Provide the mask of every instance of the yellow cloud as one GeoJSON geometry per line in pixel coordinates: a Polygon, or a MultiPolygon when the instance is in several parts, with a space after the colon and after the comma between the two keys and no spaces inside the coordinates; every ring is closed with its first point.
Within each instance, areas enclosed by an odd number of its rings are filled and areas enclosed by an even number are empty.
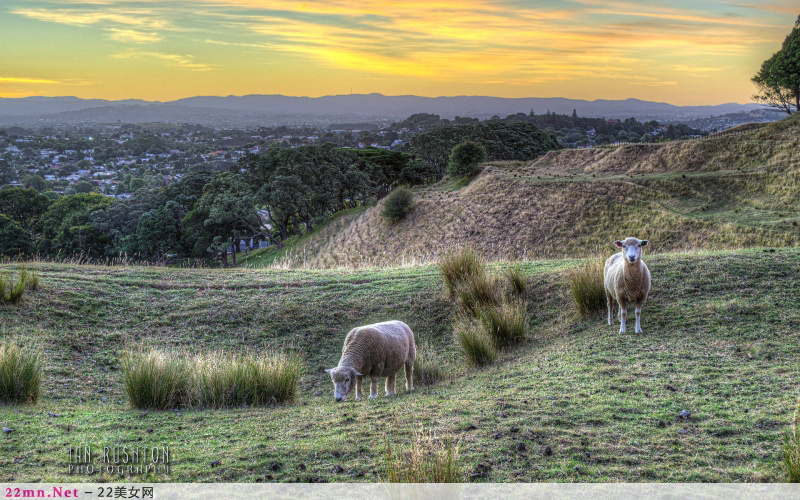
{"type": "Polygon", "coordinates": [[[159,41],[164,38],[155,32],[146,32],[130,29],[124,29],[112,28],[108,30],[110,33],[110,38],[114,40],[123,42],[146,43],[159,41]]]}
{"type": "Polygon", "coordinates": [[[170,54],[155,52],[133,51],[123,53],[115,54],[111,56],[118,59],[149,58],[153,58],[172,63],[180,67],[194,71],[210,71],[215,68],[206,64],[194,62],[193,56],[189,55],[170,54]]]}
{"type": "Polygon", "coordinates": [[[37,84],[56,84],[60,83],[59,81],[48,79],[33,78],[17,77],[0,77],[0,83],[14,83],[37,84]]]}

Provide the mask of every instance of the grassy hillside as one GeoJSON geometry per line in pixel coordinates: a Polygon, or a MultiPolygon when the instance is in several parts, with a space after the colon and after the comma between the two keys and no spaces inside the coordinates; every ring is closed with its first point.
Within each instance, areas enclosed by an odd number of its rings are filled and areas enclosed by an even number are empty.
{"type": "Polygon", "coordinates": [[[796,115],[762,127],[743,127],[740,134],[700,140],[552,152],[530,164],[504,162],[487,164],[481,174],[467,185],[447,181],[415,191],[415,207],[405,221],[389,227],[380,215],[381,204],[356,217],[343,218],[294,247],[276,262],[293,267],[319,267],[399,265],[410,262],[431,262],[444,250],[470,244],[494,260],[514,258],[556,258],[603,254],[612,240],[631,235],[650,239],[656,252],[692,249],[717,249],[759,246],[792,246],[800,243],[800,116],[796,115]]]}
{"type": "MultiPolygon", "coordinates": [[[[171,446],[171,474],[134,478],[139,481],[374,481],[385,475],[385,442],[405,443],[420,426],[457,438],[470,481],[782,481],[780,440],[800,392],[799,249],[753,250],[645,256],[653,274],[653,292],[643,312],[644,335],[620,334],[600,317],[579,320],[563,293],[564,275],[578,260],[522,262],[529,285],[529,341],[483,371],[466,369],[451,337],[448,318],[454,311],[436,269],[430,266],[359,270],[192,270],[40,264],[41,289],[28,295],[19,306],[0,305],[0,337],[42,348],[46,369],[39,405],[0,408],[0,426],[14,429],[0,436],[0,481],[114,480],[113,475],[66,476],[69,446],[171,446]],[[299,352],[306,361],[298,403],[276,408],[147,412],[130,409],[121,387],[120,357],[124,351],[150,346],[183,348],[196,352],[273,348],[299,352]],[[391,318],[405,320],[452,377],[447,381],[406,394],[369,401],[334,403],[331,384],[322,370],[336,365],[344,336],[352,326],[391,318]],[[692,412],[687,420],[678,416],[683,409],[692,412]]],[[[479,179],[465,190],[479,188],[479,179]]]]}

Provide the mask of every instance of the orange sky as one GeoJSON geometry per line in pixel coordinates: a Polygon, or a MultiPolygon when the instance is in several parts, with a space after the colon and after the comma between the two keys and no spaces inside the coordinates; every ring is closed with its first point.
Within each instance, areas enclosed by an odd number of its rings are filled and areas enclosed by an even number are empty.
{"type": "Polygon", "coordinates": [[[283,94],[315,96],[350,93],[414,94],[428,96],[455,95],[490,95],[506,97],[564,97],[586,99],[622,99],[632,97],[683,105],[749,101],[754,89],[750,79],[763,61],[779,48],[800,12],[795,0],[703,2],[678,0],[669,2],[576,0],[572,1],[505,1],[457,0],[363,1],[203,0],[183,1],[143,0],[5,0],[0,8],[0,37],[3,49],[0,59],[0,97],[75,95],[82,98],[169,100],[197,95],[283,94]]]}

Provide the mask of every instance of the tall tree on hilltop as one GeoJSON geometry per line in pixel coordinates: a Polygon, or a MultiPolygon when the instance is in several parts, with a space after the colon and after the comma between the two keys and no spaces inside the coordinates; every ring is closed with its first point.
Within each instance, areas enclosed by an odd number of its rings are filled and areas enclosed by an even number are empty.
{"type": "Polygon", "coordinates": [[[763,63],[759,71],[752,79],[753,83],[758,87],[760,93],[753,96],[756,101],[764,103],[771,107],[779,109],[789,114],[800,110],[800,17],[799,15],[792,31],[783,42],[782,48],[763,63]]]}

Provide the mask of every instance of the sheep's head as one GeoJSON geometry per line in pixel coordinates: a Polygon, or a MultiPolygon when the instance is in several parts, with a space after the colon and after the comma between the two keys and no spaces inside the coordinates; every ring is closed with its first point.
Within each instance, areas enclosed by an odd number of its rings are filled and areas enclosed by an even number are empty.
{"type": "Polygon", "coordinates": [[[649,240],[640,240],[636,238],[630,237],[622,241],[618,240],[614,241],[614,245],[622,249],[623,256],[628,264],[636,264],[641,259],[642,247],[647,246],[649,240]]]}
{"type": "Polygon", "coordinates": [[[345,401],[348,393],[352,391],[356,384],[356,377],[360,377],[363,375],[350,367],[340,366],[335,368],[325,370],[331,377],[335,390],[334,396],[337,402],[345,401]]]}

